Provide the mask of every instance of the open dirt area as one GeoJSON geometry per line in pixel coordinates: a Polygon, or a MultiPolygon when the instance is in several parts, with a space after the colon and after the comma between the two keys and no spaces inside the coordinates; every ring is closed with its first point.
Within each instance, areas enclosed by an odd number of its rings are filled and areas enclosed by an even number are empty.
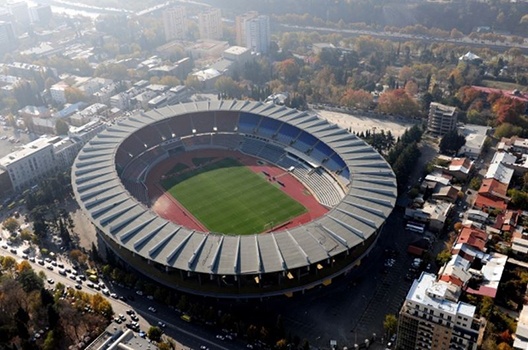
{"type": "Polygon", "coordinates": [[[390,130],[394,137],[398,137],[402,135],[405,130],[413,126],[416,122],[415,120],[408,118],[389,116],[378,116],[374,114],[370,116],[358,115],[354,115],[342,112],[324,110],[314,109],[314,110],[320,117],[325,119],[346,129],[351,128],[351,131],[358,133],[364,132],[368,130],[378,132],[382,130],[386,132],[390,130]]]}

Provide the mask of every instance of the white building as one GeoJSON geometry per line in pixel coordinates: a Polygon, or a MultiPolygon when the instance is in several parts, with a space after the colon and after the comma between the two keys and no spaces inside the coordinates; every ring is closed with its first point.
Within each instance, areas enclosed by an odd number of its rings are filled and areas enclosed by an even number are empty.
{"type": "Polygon", "coordinates": [[[462,290],[457,286],[443,281],[437,281],[435,275],[423,272],[419,279],[415,280],[408,293],[399,315],[397,347],[403,349],[413,349],[420,350],[433,349],[437,350],[450,349],[467,349],[476,350],[480,326],[480,322],[476,318],[476,307],[466,303],[458,301],[462,290]]]}
{"type": "Polygon", "coordinates": [[[62,81],[55,84],[50,87],[50,94],[53,101],[60,104],[64,104],[67,102],[66,95],[66,91],[68,87],[69,89],[69,85],[63,81],[62,81]]]}
{"type": "Polygon", "coordinates": [[[16,192],[32,186],[57,170],[57,164],[54,150],[53,143],[57,141],[58,137],[51,137],[44,136],[33,141],[25,145],[20,149],[0,159],[0,168],[6,171],[9,175],[13,189],[16,192]]]}
{"type": "Polygon", "coordinates": [[[75,140],[82,145],[83,145],[90,140],[96,135],[102,131],[106,129],[106,124],[102,122],[99,118],[97,118],[79,127],[74,127],[72,126],[69,128],[68,135],[70,138],[75,140]]]}
{"type": "Polygon", "coordinates": [[[249,11],[240,16],[236,16],[235,21],[235,27],[236,41],[237,45],[245,47],[246,45],[246,22],[254,18],[258,17],[258,12],[254,11],[249,11]]]}
{"type": "Polygon", "coordinates": [[[110,98],[110,106],[114,108],[117,108],[121,110],[127,110],[130,108],[131,104],[131,99],[129,94],[125,92],[122,92],[115,95],[110,98]]]}
{"type": "Polygon", "coordinates": [[[186,20],[186,14],[185,7],[181,6],[166,9],[162,15],[165,35],[166,41],[170,41],[176,39],[185,39],[187,31],[186,20]]]}
{"type": "Polygon", "coordinates": [[[215,39],[217,40],[223,38],[223,33],[221,17],[221,13],[220,9],[209,9],[208,11],[199,13],[198,16],[198,22],[200,38],[203,39],[215,39]]]}
{"type": "Polygon", "coordinates": [[[261,15],[257,17],[250,20],[246,21],[246,47],[252,51],[258,53],[267,53],[269,49],[271,37],[270,32],[270,25],[268,16],[261,15]]]}
{"type": "Polygon", "coordinates": [[[231,46],[223,52],[223,58],[237,63],[238,64],[242,65],[249,61],[252,58],[251,53],[249,49],[244,47],[238,46],[231,46]]]}

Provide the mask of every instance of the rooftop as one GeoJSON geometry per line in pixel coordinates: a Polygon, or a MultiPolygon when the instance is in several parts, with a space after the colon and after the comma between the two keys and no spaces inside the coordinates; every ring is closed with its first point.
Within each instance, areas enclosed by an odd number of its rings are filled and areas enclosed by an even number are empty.
{"type": "Polygon", "coordinates": [[[414,281],[405,300],[419,304],[434,308],[452,316],[460,314],[469,318],[473,318],[475,313],[476,307],[462,302],[453,301],[458,300],[458,296],[460,293],[460,288],[452,284],[442,281],[437,281],[435,275],[423,272],[418,279],[414,281]]]}
{"type": "Polygon", "coordinates": [[[0,166],[5,167],[18,161],[30,155],[38,152],[47,147],[51,147],[51,144],[56,141],[57,137],[50,137],[45,135],[23,146],[18,150],[11,153],[0,159],[0,166]]]}

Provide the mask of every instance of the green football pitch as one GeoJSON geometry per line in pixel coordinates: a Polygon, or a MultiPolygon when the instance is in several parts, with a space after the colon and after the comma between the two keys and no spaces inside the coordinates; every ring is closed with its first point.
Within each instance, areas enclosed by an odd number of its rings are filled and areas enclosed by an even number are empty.
{"type": "Polygon", "coordinates": [[[242,235],[246,234],[259,233],[283,223],[305,212],[306,208],[260,176],[232,158],[225,158],[215,162],[162,181],[163,187],[209,230],[213,232],[242,235]]]}

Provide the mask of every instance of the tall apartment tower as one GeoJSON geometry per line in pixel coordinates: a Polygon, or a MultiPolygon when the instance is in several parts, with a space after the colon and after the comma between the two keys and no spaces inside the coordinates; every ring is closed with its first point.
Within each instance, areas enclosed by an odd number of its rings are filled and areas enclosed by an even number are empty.
{"type": "Polygon", "coordinates": [[[447,106],[433,101],[430,105],[428,119],[427,130],[432,133],[440,136],[444,135],[450,131],[456,129],[457,121],[457,112],[455,107],[447,106]]]}
{"type": "Polygon", "coordinates": [[[235,26],[236,42],[238,46],[246,47],[246,23],[250,20],[254,18],[258,17],[258,12],[254,11],[249,11],[251,12],[247,12],[242,15],[238,16],[236,16],[235,22],[235,26]]]}
{"type": "Polygon", "coordinates": [[[254,52],[261,53],[266,53],[269,51],[270,41],[270,25],[268,16],[261,15],[257,17],[246,21],[246,47],[250,49],[254,52]]]}
{"type": "Polygon", "coordinates": [[[10,12],[14,18],[14,21],[25,27],[30,24],[30,19],[29,10],[27,2],[23,1],[18,1],[20,2],[9,3],[7,6],[10,12]]]}
{"type": "Polygon", "coordinates": [[[166,41],[177,39],[185,39],[187,31],[186,20],[186,12],[184,7],[178,6],[163,11],[163,21],[166,41]]]}
{"type": "Polygon", "coordinates": [[[210,9],[209,11],[203,12],[198,15],[198,22],[200,38],[203,39],[210,39],[217,40],[223,38],[223,33],[221,17],[221,13],[220,9],[210,9]]]}
{"type": "Polygon", "coordinates": [[[415,280],[399,313],[397,345],[397,349],[430,350],[476,350],[481,323],[476,317],[476,307],[458,300],[461,293],[461,288],[454,284],[443,281],[437,281],[435,275],[427,273],[422,273],[418,280],[415,280]]]}

